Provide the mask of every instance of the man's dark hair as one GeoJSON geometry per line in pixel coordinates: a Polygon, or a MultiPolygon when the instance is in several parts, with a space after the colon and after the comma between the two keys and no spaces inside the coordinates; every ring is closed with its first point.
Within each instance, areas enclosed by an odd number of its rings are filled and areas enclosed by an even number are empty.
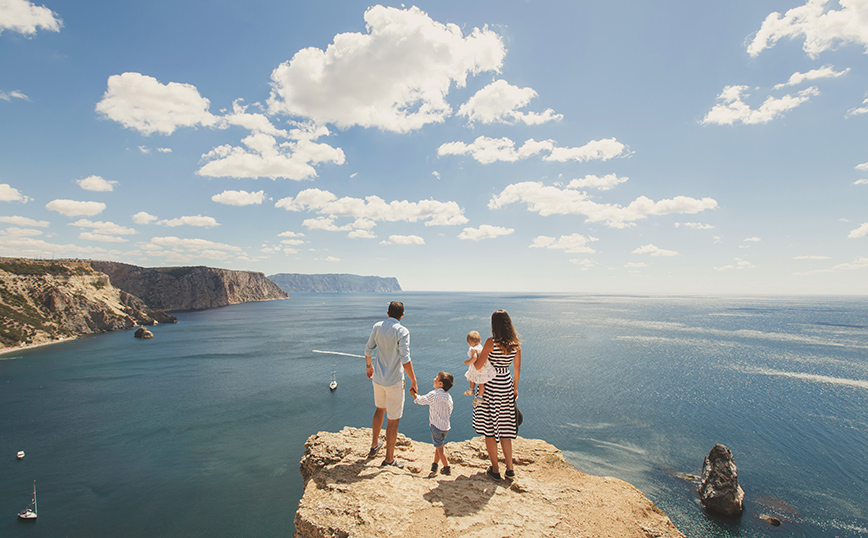
{"type": "Polygon", "coordinates": [[[454,383],[454,379],[452,374],[445,372],[439,372],[438,375],[439,380],[443,383],[443,390],[448,392],[452,387],[454,383]]]}
{"type": "Polygon", "coordinates": [[[388,316],[396,319],[400,319],[402,315],[403,317],[404,311],[404,306],[402,302],[396,301],[392,301],[389,305],[388,310],[388,316]]]}

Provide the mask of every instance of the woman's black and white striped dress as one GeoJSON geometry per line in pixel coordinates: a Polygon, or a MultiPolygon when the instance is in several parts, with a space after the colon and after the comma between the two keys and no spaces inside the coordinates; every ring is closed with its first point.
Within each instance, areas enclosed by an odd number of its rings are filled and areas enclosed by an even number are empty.
{"type": "Polygon", "coordinates": [[[474,408],[472,422],[473,427],[477,434],[488,437],[513,439],[517,437],[517,430],[514,400],[513,380],[510,368],[516,353],[503,354],[495,343],[488,359],[496,372],[495,378],[484,384],[484,396],[485,402],[474,408]]]}

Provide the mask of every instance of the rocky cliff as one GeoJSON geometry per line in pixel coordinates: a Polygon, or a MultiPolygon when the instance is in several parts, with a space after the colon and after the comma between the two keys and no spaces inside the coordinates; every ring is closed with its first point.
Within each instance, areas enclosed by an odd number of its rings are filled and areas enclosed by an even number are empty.
{"type": "Polygon", "coordinates": [[[103,261],[89,261],[92,268],[108,275],[113,285],[140,298],[152,308],[168,311],[199,310],[247,302],[284,299],[289,295],[259,272],[241,271],[204,267],[146,268],[117,262],[103,261]]]}
{"type": "Polygon", "coordinates": [[[402,290],[396,278],[389,277],[364,276],[348,274],[308,274],[280,273],[267,277],[288,293],[325,292],[329,293],[340,292],[385,293],[401,292],[402,290]]]}
{"type": "Polygon", "coordinates": [[[429,472],[434,450],[431,444],[411,440],[399,434],[396,455],[406,466],[402,469],[380,466],[383,457],[367,458],[371,435],[371,429],[345,428],[338,433],[321,432],[308,439],[300,466],[304,484],[304,493],[295,516],[296,538],[421,536],[454,537],[583,537],[642,538],[683,537],[666,515],[633,486],[621,480],[584,474],[570,465],[556,447],[539,440],[519,438],[513,442],[516,471],[515,479],[495,482],[485,474],[488,462],[483,438],[447,443],[446,450],[453,471],[449,476],[429,472]]]}
{"type": "Polygon", "coordinates": [[[85,262],[69,260],[35,260],[16,258],[0,258],[0,347],[14,347],[26,344],[36,344],[71,337],[147,325],[178,321],[174,317],[152,309],[136,297],[111,285],[108,276],[95,270],[85,262]]]}

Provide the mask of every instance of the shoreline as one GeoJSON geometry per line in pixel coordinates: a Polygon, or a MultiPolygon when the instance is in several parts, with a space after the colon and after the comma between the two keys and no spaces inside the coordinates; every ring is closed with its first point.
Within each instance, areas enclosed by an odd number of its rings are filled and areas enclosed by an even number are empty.
{"type": "Polygon", "coordinates": [[[15,347],[9,347],[0,349],[0,356],[28,350],[32,349],[56,344],[76,340],[81,337],[66,337],[60,339],[47,341],[33,344],[26,344],[15,347]]]}

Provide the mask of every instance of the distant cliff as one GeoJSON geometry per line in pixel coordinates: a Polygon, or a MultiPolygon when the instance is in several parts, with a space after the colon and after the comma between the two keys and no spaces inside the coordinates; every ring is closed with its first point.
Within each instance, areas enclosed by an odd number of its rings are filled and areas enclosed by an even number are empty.
{"type": "Polygon", "coordinates": [[[280,273],[267,277],[288,293],[325,292],[329,293],[342,292],[383,293],[401,292],[402,290],[396,278],[390,277],[363,276],[348,274],[308,274],[280,273]]]}
{"type": "Polygon", "coordinates": [[[113,285],[140,298],[152,308],[168,311],[198,310],[248,302],[284,299],[288,297],[287,293],[259,272],[228,270],[201,266],[164,268],[146,268],[117,262],[103,261],[89,261],[92,268],[108,275],[113,285]]]}
{"type": "Polygon", "coordinates": [[[37,344],[71,337],[148,325],[178,321],[174,317],[150,308],[140,299],[122,290],[112,286],[107,275],[98,272],[85,262],[70,260],[37,260],[18,258],[0,258],[0,347],[15,347],[27,344],[37,344]]]}

